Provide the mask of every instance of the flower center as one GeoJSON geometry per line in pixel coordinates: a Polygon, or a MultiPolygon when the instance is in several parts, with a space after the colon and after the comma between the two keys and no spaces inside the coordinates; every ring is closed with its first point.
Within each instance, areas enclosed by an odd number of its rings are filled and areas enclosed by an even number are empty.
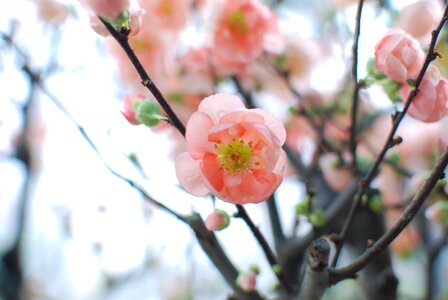
{"type": "Polygon", "coordinates": [[[244,13],[240,11],[233,11],[228,17],[228,26],[239,34],[243,35],[247,33],[248,31],[248,25],[245,19],[244,13]]]}
{"type": "Polygon", "coordinates": [[[219,142],[214,144],[216,151],[217,157],[223,169],[231,173],[237,173],[250,170],[253,165],[253,159],[254,155],[252,147],[254,143],[250,142],[246,143],[242,140],[234,139],[228,143],[224,144],[219,142]]]}

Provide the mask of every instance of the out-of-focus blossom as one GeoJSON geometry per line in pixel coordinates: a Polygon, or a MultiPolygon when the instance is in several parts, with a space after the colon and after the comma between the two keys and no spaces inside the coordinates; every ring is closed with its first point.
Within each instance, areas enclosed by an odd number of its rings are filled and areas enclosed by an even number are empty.
{"type": "Polygon", "coordinates": [[[212,72],[213,67],[210,58],[210,48],[203,46],[196,48],[190,48],[181,58],[179,62],[180,69],[179,72],[180,90],[183,92],[207,95],[212,93],[214,86],[214,80],[212,72]]]}
{"type": "Polygon", "coordinates": [[[220,67],[229,69],[243,67],[252,62],[262,53],[266,35],[276,26],[276,20],[270,10],[258,0],[229,0],[227,1],[217,0],[215,10],[217,13],[215,17],[214,31],[212,38],[212,51],[220,67]]]}
{"type": "Polygon", "coordinates": [[[207,229],[211,231],[218,231],[227,228],[230,222],[230,218],[228,214],[224,211],[219,209],[215,209],[214,211],[207,216],[204,222],[207,229]]]}
{"type": "MultiPolygon", "coordinates": [[[[434,122],[439,120],[445,116],[448,112],[447,104],[448,92],[448,82],[445,78],[440,78],[440,73],[438,69],[435,65],[430,65],[419,87],[418,93],[411,104],[408,111],[409,115],[416,119],[426,122],[434,122]]],[[[406,102],[413,88],[406,83],[400,90],[399,92],[402,97],[402,101],[406,102]]]]}
{"type": "Polygon", "coordinates": [[[443,227],[448,228],[448,201],[444,200],[441,200],[436,202],[427,208],[425,212],[425,215],[427,219],[434,223],[442,226],[443,227]]]}
{"type": "Polygon", "coordinates": [[[247,292],[254,291],[256,288],[256,282],[257,284],[256,278],[256,274],[253,272],[244,272],[239,274],[236,280],[236,282],[237,286],[241,288],[242,290],[247,292]]]}
{"type": "Polygon", "coordinates": [[[353,5],[359,2],[357,1],[359,0],[328,0],[329,3],[332,7],[336,9],[343,8],[347,6],[353,5]]]}
{"type": "Polygon", "coordinates": [[[136,118],[137,109],[140,104],[146,100],[145,96],[141,94],[135,94],[133,95],[126,95],[124,98],[123,104],[124,108],[122,112],[123,115],[130,124],[135,125],[139,125],[140,123],[136,118]]]}
{"type": "Polygon", "coordinates": [[[401,30],[396,28],[394,28],[389,30],[379,42],[375,45],[375,68],[381,73],[389,78],[401,83],[405,83],[409,79],[415,79],[423,63],[424,54],[418,42],[408,34],[401,30]]]}
{"type": "Polygon", "coordinates": [[[402,29],[417,39],[428,38],[430,34],[436,27],[442,18],[443,12],[443,3],[439,0],[422,0],[413,3],[400,10],[396,24],[396,26],[402,29]]]}
{"type": "Polygon", "coordinates": [[[445,147],[448,147],[448,117],[445,117],[445,118],[441,120],[439,124],[440,132],[440,139],[442,143],[445,147]]]}
{"type": "Polygon", "coordinates": [[[189,0],[140,0],[140,4],[145,10],[152,22],[159,30],[179,30],[185,25],[188,20],[189,14],[189,0]]]}
{"type": "Polygon", "coordinates": [[[321,156],[319,160],[319,164],[326,182],[334,191],[342,191],[348,187],[353,177],[352,172],[347,168],[340,165],[339,159],[335,153],[326,153],[321,156]]]}
{"type": "Polygon", "coordinates": [[[68,6],[65,5],[53,0],[34,0],[37,7],[37,12],[39,19],[51,24],[58,25],[65,22],[65,21],[72,13],[68,6]]]}
{"type": "Polygon", "coordinates": [[[130,7],[130,0],[80,0],[81,4],[88,9],[94,14],[103,17],[107,18],[110,20],[114,20],[130,7]]]}
{"type": "Polygon", "coordinates": [[[281,147],[286,139],[286,133],[283,124],[270,113],[261,109],[246,109],[238,97],[222,93],[205,98],[198,107],[198,111],[193,114],[187,123],[186,134],[187,151],[179,155],[176,160],[176,173],[181,184],[188,192],[201,197],[210,191],[225,201],[238,204],[255,203],[265,200],[275,191],[282,181],[286,160],[284,151],[281,147]]]}

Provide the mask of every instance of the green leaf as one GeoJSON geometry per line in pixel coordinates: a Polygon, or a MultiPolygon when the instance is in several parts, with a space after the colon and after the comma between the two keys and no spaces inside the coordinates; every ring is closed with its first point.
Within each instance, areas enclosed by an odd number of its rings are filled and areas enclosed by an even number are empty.
{"type": "Polygon", "coordinates": [[[370,58],[367,63],[367,67],[366,65],[368,77],[373,78],[371,79],[381,80],[385,78],[386,78],[386,76],[379,72],[375,67],[375,60],[374,58],[370,58]]]}

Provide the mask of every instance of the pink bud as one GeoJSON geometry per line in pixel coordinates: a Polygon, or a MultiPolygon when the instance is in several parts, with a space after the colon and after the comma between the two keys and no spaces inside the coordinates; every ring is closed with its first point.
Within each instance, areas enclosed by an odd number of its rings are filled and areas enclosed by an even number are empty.
{"type": "Polygon", "coordinates": [[[219,209],[215,209],[212,213],[209,214],[205,220],[205,224],[206,228],[210,231],[221,230],[227,227],[229,227],[228,226],[230,222],[230,218],[228,214],[224,211],[219,209]]]}
{"type": "Polygon", "coordinates": [[[253,291],[256,289],[256,274],[252,272],[245,272],[239,274],[236,281],[237,285],[238,286],[244,291],[248,292],[253,291]]]}
{"type": "Polygon", "coordinates": [[[126,95],[123,102],[124,106],[124,111],[122,111],[123,116],[124,116],[129,123],[133,125],[139,125],[140,123],[136,118],[137,109],[140,103],[141,103],[146,100],[145,96],[141,94],[134,94],[132,95],[126,95]]]}

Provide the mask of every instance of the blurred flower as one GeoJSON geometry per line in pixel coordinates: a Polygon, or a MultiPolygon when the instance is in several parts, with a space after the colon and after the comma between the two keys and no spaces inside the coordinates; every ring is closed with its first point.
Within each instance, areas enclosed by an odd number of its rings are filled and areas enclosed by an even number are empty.
{"type": "Polygon", "coordinates": [[[430,206],[426,209],[425,214],[426,218],[432,222],[442,226],[442,227],[447,228],[448,228],[448,201],[442,200],[436,202],[430,206]]]}
{"type": "MultiPolygon", "coordinates": [[[[414,118],[426,122],[435,122],[447,115],[448,111],[447,105],[448,91],[448,81],[443,78],[440,80],[440,73],[438,69],[435,65],[430,65],[425,74],[419,87],[417,96],[413,100],[410,107],[409,106],[408,114],[414,118]]],[[[402,101],[406,102],[409,95],[414,88],[405,83],[399,92],[402,97],[402,101]]]]}
{"type": "Polygon", "coordinates": [[[121,13],[129,8],[130,4],[130,0],[80,0],[82,6],[83,6],[90,10],[94,14],[103,17],[107,18],[110,20],[115,20],[121,13]]]}
{"type": "Polygon", "coordinates": [[[285,128],[281,122],[268,112],[261,109],[246,109],[239,99],[232,95],[222,93],[205,98],[198,107],[198,111],[193,114],[187,123],[186,134],[187,151],[179,155],[176,160],[176,172],[181,185],[189,192],[198,196],[203,196],[210,191],[226,202],[241,204],[260,202],[267,199],[276,189],[282,181],[286,159],[282,146],[286,138],[285,128]]]}
{"type": "Polygon", "coordinates": [[[205,225],[208,230],[213,231],[217,230],[218,231],[227,228],[230,222],[230,218],[228,214],[224,211],[219,209],[216,209],[206,217],[205,221],[205,225]]]}
{"type": "Polygon", "coordinates": [[[65,22],[65,21],[72,13],[68,6],[65,5],[53,0],[33,0],[37,7],[37,12],[39,19],[51,24],[58,25],[65,22]]]}
{"type": "Polygon", "coordinates": [[[379,42],[375,45],[375,68],[380,72],[391,79],[404,84],[408,79],[415,79],[423,63],[424,55],[419,43],[413,38],[402,30],[394,28],[389,30],[379,42]]]}
{"type": "Polygon", "coordinates": [[[276,20],[270,10],[258,0],[232,0],[224,1],[218,0],[215,8],[217,13],[215,21],[215,26],[212,39],[212,51],[220,67],[229,69],[243,67],[252,62],[262,53],[263,48],[267,34],[271,30],[276,26],[276,20]]]}
{"type": "Polygon", "coordinates": [[[443,118],[439,124],[440,132],[439,130],[440,140],[445,146],[446,147],[448,147],[448,133],[447,135],[448,129],[448,117],[443,118]]]}
{"type": "Polygon", "coordinates": [[[241,288],[242,290],[247,292],[254,291],[256,288],[256,274],[252,272],[245,272],[239,274],[236,280],[237,286],[241,288]]]}
{"type": "Polygon", "coordinates": [[[183,26],[187,23],[189,15],[189,0],[140,0],[141,6],[145,9],[148,16],[153,22],[154,26],[157,26],[157,28],[163,30],[168,29],[177,31],[183,28],[183,26]]]}
{"type": "Polygon", "coordinates": [[[430,34],[436,27],[442,18],[443,12],[443,3],[439,0],[423,0],[412,3],[400,10],[396,24],[396,26],[402,29],[417,39],[428,38],[430,34]]]}

